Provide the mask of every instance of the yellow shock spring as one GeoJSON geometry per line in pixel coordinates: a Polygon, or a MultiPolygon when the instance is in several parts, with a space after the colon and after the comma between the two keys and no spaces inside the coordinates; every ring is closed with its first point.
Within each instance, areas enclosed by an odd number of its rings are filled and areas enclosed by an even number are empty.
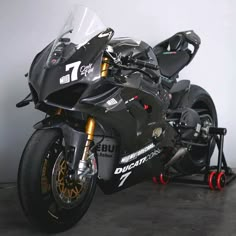
{"type": "Polygon", "coordinates": [[[101,77],[103,78],[107,77],[108,73],[109,63],[109,58],[105,57],[103,57],[103,61],[101,67],[101,77]]]}

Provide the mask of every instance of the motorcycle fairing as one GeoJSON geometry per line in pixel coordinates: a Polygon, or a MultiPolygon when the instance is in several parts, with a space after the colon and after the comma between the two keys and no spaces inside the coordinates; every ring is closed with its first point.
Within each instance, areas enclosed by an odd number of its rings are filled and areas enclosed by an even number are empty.
{"type": "Polygon", "coordinates": [[[99,186],[105,194],[111,194],[115,192],[120,191],[123,189],[127,188],[140,182],[145,178],[149,178],[157,173],[159,173],[163,170],[164,166],[162,162],[164,153],[162,149],[158,148],[158,144],[156,146],[147,152],[141,155],[131,162],[127,163],[118,163],[115,167],[112,177],[108,180],[98,179],[98,184],[99,186]]]}
{"type": "Polygon", "coordinates": [[[48,104],[53,106],[62,107],[69,110],[73,110],[75,104],[79,98],[77,96],[77,100],[68,101],[68,103],[60,103],[62,99],[55,99],[61,92],[68,96],[73,92],[76,93],[79,86],[77,85],[80,84],[90,86],[90,85],[98,83],[101,78],[100,75],[101,69],[102,55],[105,48],[107,44],[115,31],[109,28],[105,31],[100,33],[90,40],[83,46],[76,50],[73,55],[64,62],[59,63],[55,66],[48,67],[47,64],[48,57],[52,47],[52,44],[45,48],[37,57],[34,61],[31,67],[29,77],[29,83],[35,97],[34,100],[38,102],[36,104],[37,107],[38,103],[43,103],[48,104]],[[67,75],[70,80],[66,83],[60,83],[61,79],[66,77],[67,75]],[[77,63],[77,68],[73,67],[73,63],[77,63]],[[76,77],[74,76],[76,72],[76,77]]]}
{"type": "MultiPolygon", "coordinates": [[[[153,157],[137,165],[131,163],[126,165],[135,165],[129,178],[131,180],[120,186],[120,173],[113,172],[117,164],[117,168],[125,168],[126,164],[120,163],[120,159],[127,155],[134,153],[153,142],[153,131],[157,128],[163,128],[163,140],[172,140],[173,133],[169,132],[171,129],[165,121],[165,114],[170,102],[167,91],[163,90],[162,85],[153,79],[157,77],[157,72],[148,69],[141,68],[141,71],[126,70],[121,73],[110,74],[105,78],[101,78],[101,66],[105,49],[108,45],[112,47],[117,55],[121,55],[124,58],[132,54],[134,58],[156,64],[157,62],[155,55],[151,47],[142,41],[136,41],[129,38],[110,40],[114,32],[110,27],[96,35],[79,48],[74,42],[64,38],[61,42],[70,42],[63,45],[60,44],[60,39],[52,43],[36,57],[30,71],[29,81],[36,106],[43,104],[53,107],[63,108],[69,112],[88,114],[93,117],[105,127],[113,129],[119,134],[118,139],[114,137],[114,141],[119,147],[119,151],[111,157],[111,161],[106,160],[104,167],[100,172],[101,179],[110,190],[108,191],[117,191],[117,188],[124,187],[139,179],[144,174],[150,174],[146,167],[161,153],[155,150],[160,148],[165,147],[165,141],[160,143],[150,152],[137,157],[136,163],[150,154],[153,157]],[[66,53],[65,61],[56,59],[52,53],[57,47],[61,47],[66,53]],[[113,182],[113,190],[109,186],[109,182],[113,182]],[[149,109],[144,109],[146,105],[149,109]]],[[[80,159],[76,153],[72,159],[74,164],[80,159]]],[[[63,133],[63,123],[68,121],[62,121],[60,125],[63,133]]],[[[83,120],[78,119],[77,123],[83,123],[83,120]]],[[[73,139],[68,141],[68,143],[75,143],[73,139]]],[[[169,142],[167,146],[172,146],[169,142]]],[[[66,127],[71,125],[67,123],[66,127]]]]}
{"type": "Polygon", "coordinates": [[[93,107],[90,107],[90,113],[95,117],[101,122],[107,126],[112,127],[119,132],[121,140],[121,155],[133,152],[143,147],[144,145],[152,140],[152,133],[155,128],[159,126],[159,122],[162,118],[163,110],[164,112],[163,106],[160,100],[155,96],[145,89],[145,86],[143,86],[141,91],[140,87],[136,89],[132,88],[125,87],[121,89],[117,90],[117,94],[112,94],[110,98],[106,98],[99,102],[101,103],[96,102],[97,106],[93,107]],[[114,99],[118,102],[113,107],[105,112],[106,103],[109,99],[114,99]],[[142,100],[146,102],[153,109],[150,113],[144,109],[140,102],[142,100]],[[136,96],[141,100],[138,101],[133,101],[129,103],[126,103],[127,100],[132,98],[136,96]]]}
{"type": "MultiPolygon", "coordinates": [[[[163,171],[165,161],[167,157],[165,147],[175,145],[170,143],[170,138],[176,134],[172,134],[173,130],[169,127],[165,127],[166,131],[162,138],[161,142],[154,143],[151,141],[146,145],[140,148],[144,149],[149,145],[153,147],[139,155],[136,155],[132,160],[122,161],[127,154],[123,157],[120,153],[120,138],[109,127],[105,127],[105,138],[100,144],[97,149],[98,174],[98,184],[104,193],[109,194],[119,191],[135,184],[143,180],[143,178],[152,176],[163,171]]],[[[82,134],[78,129],[78,134],[80,137],[75,139],[72,138],[77,136],[77,132],[73,128],[73,136],[70,135],[70,124],[65,122],[60,116],[46,118],[34,126],[35,129],[61,129],[65,136],[66,142],[70,147],[74,146],[73,142],[79,142],[83,141],[80,136],[82,134]]],[[[102,132],[98,126],[95,133],[95,142],[99,142],[104,134],[102,132]]],[[[79,159],[69,158],[68,161],[73,165],[75,165],[79,159]]],[[[163,123],[162,125],[164,129],[163,123]]]]}
{"type": "MultiPolygon", "coordinates": [[[[84,112],[88,112],[105,125],[113,128],[119,132],[121,140],[121,155],[125,155],[125,153],[131,153],[141,148],[152,140],[152,132],[159,124],[162,119],[164,113],[168,106],[169,102],[168,94],[164,92],[160,85],[141,73],[137,72],[129,71],[125,77],[117,75],[112,76],[100,82],[101,88],[107,83],[113,86],[105,93],[101,93],[96,96],[89,95],[88,97],[83,96],[80,100],[76,109],[84,112]],[[151,109],[150,111],[144,110],[144,104],[148,104],[151,109]],[[109,101],[114,101],[114,104],[108,105],[109,101]],[[138,97],[137,101],[132,100],[133,97],[138,97]],[[85,104],[91,105],[86,107],[85,104]]],[[[109,45],[113,45],[115,50],[119,52],[116,45],[120,45],[124,49],[123,56],[127,56],[131,50],[132,52],[134,46],[136,47],[136,51],[135,55],[143,55],[147,53],[153,53],[145,43],[141,42],[138,43],[130,39],[125,38],[125,39],[114,40],[110,41],[109,45]]],[[[119,49],[121,53],[123,51],[119,49]]]]}
{"type": "MultiPolygon", "coordinates": [[[[150,177],[163,170],[163,161],[166,157],[165,156],[165,150],[161,147],[160,143],[155,144],[152,148],[140,155],[135,157],[132,161],[127,161],[126,163],[122,163],[121,161],[123,157],[120,156],[119,147],[119,142],[117,137],[112,133],[110,129],[106,129],[106,134],[104,141],[100,145],[97,150],[98,174],[98,184],[99,186],[105,194],[111,194],[113,193],[129,187],[142,181],[146,177],[150,177]]],[[[43,120],[35,125],[34,128],[39,129],[50,129],[54,128],[61,129],[65,136],[66,142],[70,147],[74,145],[73,142],[79,142],[83,141],[80,136],[82,133],[78,131],[79,139],[74,140],[73,137],[77,137],[77,132],[62,120],[60,116],[58,117],[50,117],[43,120]],[[70,134],[72,129],[73,131],[73,135],[70,134]]],[[[102,133],[98,128],[95,135],[95,142],[101,141],[102,133]]],[[[72,166],[77,164],[78,159],[70,159],[68,156],[68,161],[72,166]]],[[[151,142],[149,145],[153,143],[151,142]]]]}

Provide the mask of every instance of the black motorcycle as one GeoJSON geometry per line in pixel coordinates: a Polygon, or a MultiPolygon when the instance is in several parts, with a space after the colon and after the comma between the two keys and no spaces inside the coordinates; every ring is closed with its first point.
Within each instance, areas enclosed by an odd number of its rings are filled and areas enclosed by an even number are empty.
{"type": "Polygon", "coordinates": [[[214,104],[209,94],[199,86],[190,84],[189,80],[177,81],[179,71],[189,64],[197,52],[200,45],[200,39],[196,33],[191,30],[178,33],[152,48],[147,43],[129,38],[112,38],[114,31],[110,28],[106,28],[94,12],[84,7],[79,7],[70,15],[58,37],[34,57],[28,76],[30,93],[25,99],[18,103],[16,107],[22,107],[33,101],[36,109],[46,112],[45,119],[34,125],[35,131],[29,140],[23,152],[18,173],[18,188],[21,204],[26,215],[32,223],[44,231],[55,232],[63,231],[71,227],[80,220],[87,210],[93,198],[97,183],[105,194],[111,194],[131,186],[147,178],[164,183],[168,181],[168,173],[171,169],[179,173],[187,174],[196,173],[204,168],[209,150],[212,155],[216,143],[211,142],[208,131],[210,127],[217,127],[217,116],[214,104]]]}

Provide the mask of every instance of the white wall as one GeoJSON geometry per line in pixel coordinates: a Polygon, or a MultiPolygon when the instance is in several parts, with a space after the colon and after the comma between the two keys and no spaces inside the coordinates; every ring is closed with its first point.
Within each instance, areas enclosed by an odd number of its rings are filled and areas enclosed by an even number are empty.
{"type": "Polygon", "coordinates": [[[0,182],[15,180],[19,161],[23,148],[33,130],[32,125],[43,117],[42,113],[34,110],[32,105],[21,109],[15,109],[15,103],[28,93],[27,81],[23,76],[28,70],[34,55],[56,36],[72,3],[80,3],[94,9],[100,16],[106,24],[114,29],[117,36],[129,36],[142,39],[152,46],[179,31],[193,29],[199,34],[202,40],[201,48],[192,63],[180,73],[180,78],[189,79],[194,83],[202,86],[212,95],[218,111],[219,125],[228,128],[228,134],[225,141],[225,152],[231,165],[236,166],[235,145],[236,135],[235,114],[235,96],[236,77],[234,55],[236,51],[236,32],[234,23],[236,18],[236,4],[234,0],[201,0],[197,1],[181,0],[171,0],[167,1],[157,0],[121,0],[117,1],[111,0],[79,0],[75,1],[51,0],[32,1],[28,0],[15,1],[11,0],[1,0],[0,7],[0,104],[1,111],[0,120],[0,182]]]}

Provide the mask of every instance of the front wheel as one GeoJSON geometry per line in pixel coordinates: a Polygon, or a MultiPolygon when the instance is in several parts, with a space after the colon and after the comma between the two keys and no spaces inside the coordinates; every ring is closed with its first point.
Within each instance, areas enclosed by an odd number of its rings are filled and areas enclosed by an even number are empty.
{"type": "Polygon", "coordinates": [[[22,155],[18,172],[18,191],[21,204],[27,218],[42,231],[51,232],[59,232],[64,231],[70,228],[80,220],[89,207],[95,192],[97,175],[87,178],[85,182],[73,181],[67,178],[68,168],[64,156],[64,152],[63,139],[60,130],[54,129],[49,129],[47,130],[37,130],[31,137],[26,146],[22,155]]]}

